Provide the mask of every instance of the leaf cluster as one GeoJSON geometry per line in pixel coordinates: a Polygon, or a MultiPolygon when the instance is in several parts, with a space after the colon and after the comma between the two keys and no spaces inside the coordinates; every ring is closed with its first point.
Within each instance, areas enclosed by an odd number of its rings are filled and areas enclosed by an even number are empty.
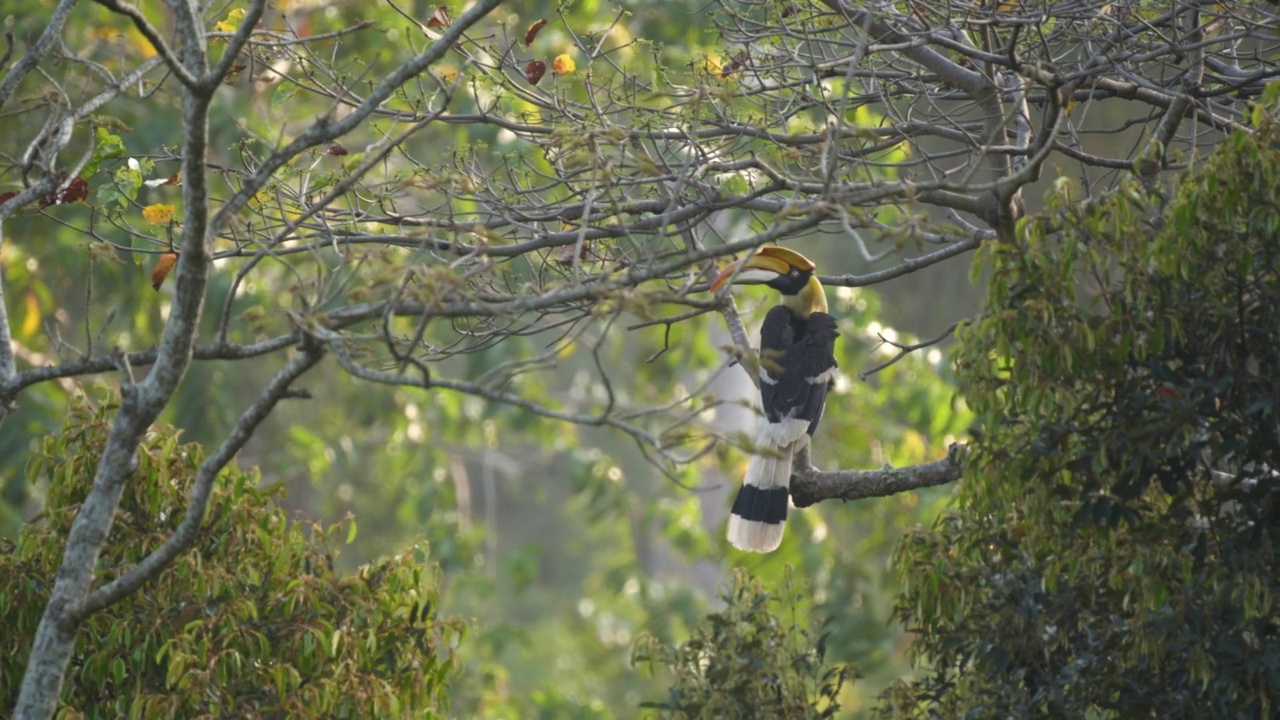
{"type": "Polygon", "coordinates": [[[859,676],[855,667],[827,662],[825,637],[797,621],[802,589],[791,576],[786,577],[773,595],[759,582],[738,571],[723,596],[724,610],[705,615],[692,630],[689,640],[677,645],[663,645],[650,635],[638,640],[632,663],[647,664],[651,672],[660,666],[673,680],[665,700],[645,703],[641,706],[658,711],[658,717],[681,718],[833,718],[840,708],[838,697],[846,682],[859,676]]]}
{"type": "MultiPolygon", "coordinates": [[[[421,545],[345,577],[334,573],[330,541],[340,527],[323,528],[294,521],[278,506],[279,488],[259,489],[257,473],[226,468],[213,493],[207,518],[194,547],[142,591],[84,621],[61,696],[61,718],[188,717],[303,718],[437,716],[445,707],[444,689],[455,666],[454,652],[463,635],[460,622],[437,616],[436,578],[421,545]]],[[[93,408],[81,401],[71,411],[60,435],[46,437],[28,465],[32,480],[48,480],[46,510],[22,528],[15,542],[0,542],[0,572],[7,580],[0,593],[0,705],[12,707],[39,619],[50,592],[71,521],[89,489],[108,431],[110,407],[93,408]]],[[[128,484],[99,565],[99,580],[105,583],[152,552],[173,532],[185,511],[186,497],[204,451],[195,443],[182,444],[173,428],[155,427],[139,449],[136,477],[128,484]]]]}
{"type": "Polygon", "coordinates": [[[1279,467],[1280,348],[1275,341],[1280,293],[1280,134],[1273,118],[1262,116],[1256,134],[1237,133],[1172,192],[1129,183],[1103,202],[1082,206],[1059,197],[1051,214],[1028,222],[1017,243],[993,245],[984,255],[991,279],[983,318],[959,333],[958,376],[978,420],[957,510],[903,541],[896,560],[905,585],[896,615],[917,634],[916,658],[933,666],[925,680],[895,686],[882,710],[891,717],[1269,717],[1280,699],[1280,615],[1277,611],[1280,491],[1273,468],[1279,467]]]}

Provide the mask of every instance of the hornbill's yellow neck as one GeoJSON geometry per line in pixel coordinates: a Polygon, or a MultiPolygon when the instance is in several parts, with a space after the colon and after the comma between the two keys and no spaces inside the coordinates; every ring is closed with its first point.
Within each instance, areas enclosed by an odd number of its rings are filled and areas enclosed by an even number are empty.
{"type": "Polygon", "coordinates": [[[780,304],[786,307],[799,317],[807,319],[814,312],[826,313],[828,309],[828,304],[822,285],[816,276],[810,275],[804,286],[796,294],[782,294],[780,304]]]}

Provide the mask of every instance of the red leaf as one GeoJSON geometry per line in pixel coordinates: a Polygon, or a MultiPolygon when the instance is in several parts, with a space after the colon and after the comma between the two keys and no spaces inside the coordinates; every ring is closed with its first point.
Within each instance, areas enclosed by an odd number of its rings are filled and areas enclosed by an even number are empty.
{"type": "Polygon", "coordinates": [[[533,60],[526,65],[524,70],[528,81],[533,85],[537,85],[545,74],[547,68],[546,63],[540,60],[533,60]]]}
{"type": "Polygon", "coordinates": [[[426,23],[427,28],[448,28],[451,24],[451,20],[445,6],[438,6],[430,19],[426,23]]]}
{"type": "MultiPolygon", "coordinates": [[[[65,188],[57,189],[52,193],[40,199],[39,207],[44,208],[52,205],[82,201],[87,197],[88,191],[87,181],[82,178],[77,177],[68,184],[65,188]]],[[[64,173],[59,180],[59,187],[67,179],[64,173]]]]}
{"type": "Polygon", "coordinates": [[[1172,388],[1162,386],[1155,389],[1155,394],[1159,397],[1171,400],[1182,400],[1182,395],[1172,388]]]}
{"type": "Polygon", "coordinates": [[[246,69],[246,64],[238,63],[231,68],[223,79],[222,82],[227,85],[232,85],[238,81],[242,72],[246,69]]]}
{"type": "Polygon", "coordinates": [[[524,38],[524,41],[527,47],[533,42],[540,31],[547,23],[547,19],[540,19],[530,26],[524,38]]]}
{"type": "Polygon", "coordinates": [[[179,257],[177,253],[170,252],[161,255],[158,257],[151,276],[153,289],[158,292],[177,261],[179,257]]]}
{"type": "Polygon", "coordinates": [[[344,156],[349,154],[349,151],[341,145],[335,143],[329,146],[326,152],[330,155],[337,156],[344,156]]]}
{"type": "Polygon", "coordinates": [[[0,205],[17,195],[17,192],[13,191],[9,191],[4,193],[0,194],[0,205]]]}
{"type": "Polygon", "coordinates": [[[64,189],[59,198],[59,202],[67,203],[83,201],[88,196],[88,188],[87,181],[81,177],[77,177],[64,189]]]}

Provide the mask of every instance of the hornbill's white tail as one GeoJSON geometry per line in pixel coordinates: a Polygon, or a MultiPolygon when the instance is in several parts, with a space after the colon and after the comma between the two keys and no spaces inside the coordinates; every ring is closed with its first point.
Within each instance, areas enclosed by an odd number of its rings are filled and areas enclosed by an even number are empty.
{"type": "Polygon", "coordinates": [[[765,247],[749,258],[727,266],[710,285],[713,291],[728,281],[765,284],[781,292],[781,303],[768,312],[761,330],[759,379],[764,417],[742,487],[734,503],[728,526],[728,539],[733,546],[746,551],[767,552],[777,548],[781,540],[789,502],[789,490],[793,456],[815,431],[836,371],[833,347],[837,332],[835,319],[826,312],[828,307],[821,284],[813,274],[815,265],[801,254],[781,247],[765,247]]]}
{"type": "Polygon", "coordinates": [[[794,456],[809,439],[807,432],[809,421],[801,419],[792,419],[777,423],[762,422],[741,488],[732,508],[728,526],[728,539],[733,546],[744,551],[769,552],[777,548],[782,539],[789,502],[789,488],[794,456]]]}

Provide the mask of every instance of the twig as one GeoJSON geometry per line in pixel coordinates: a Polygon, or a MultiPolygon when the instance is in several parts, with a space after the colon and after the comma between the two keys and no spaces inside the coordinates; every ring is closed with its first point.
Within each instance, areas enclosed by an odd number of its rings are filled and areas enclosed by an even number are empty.
{"type": "Polygon", "coordinates": [[[950,326],[935,338],[908,345],[901,344],[888,339],[881,335],[879,337],[883,344],[888,344],[898,349],[897,353],[887,360],[869,369],[859,373],[859,379],[864,381],[870,376],[885,369],[899,361],[904,357],[912,352],[940,343],[951,335],[963,321],[957,321],[950,326]]]}

